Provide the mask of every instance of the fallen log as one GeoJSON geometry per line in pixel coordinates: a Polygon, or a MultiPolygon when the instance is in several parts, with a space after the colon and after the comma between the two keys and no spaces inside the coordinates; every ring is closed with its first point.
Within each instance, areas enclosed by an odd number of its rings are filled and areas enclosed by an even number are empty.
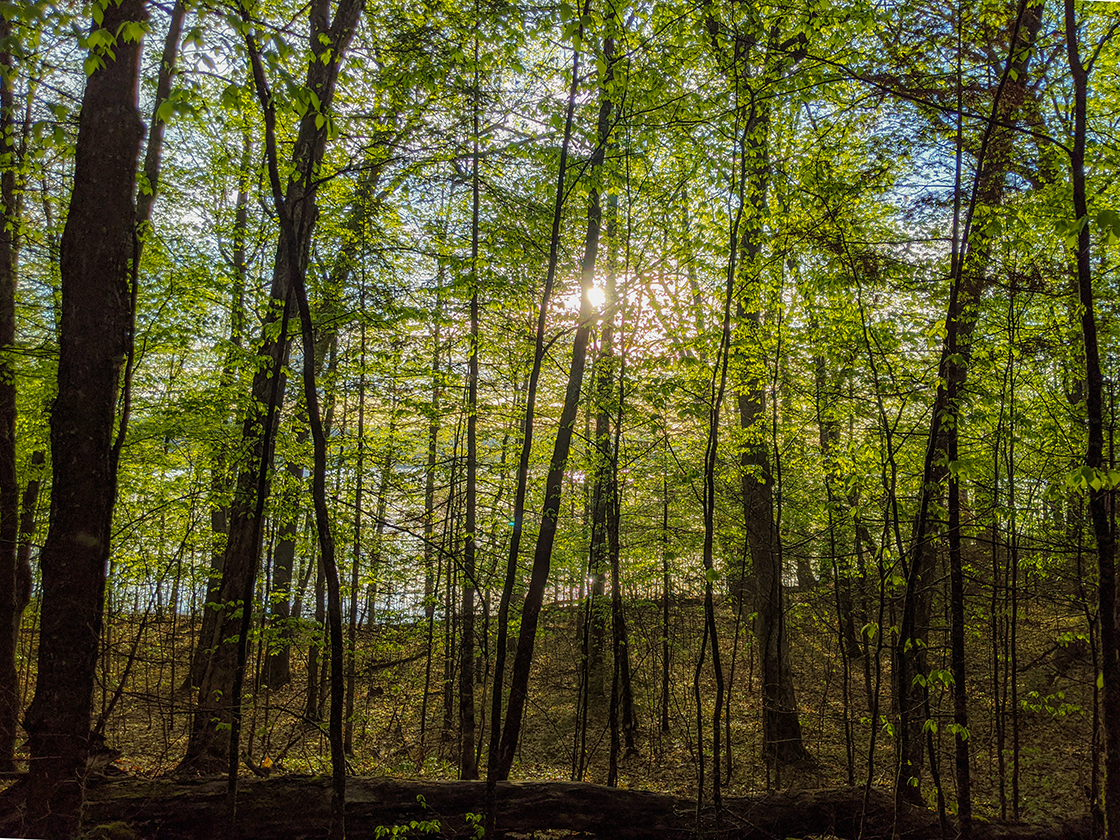
{"type": "MultiPolygon", "coordinates": [[[[187,781],[129,778],[98,780],[88,788],[84,823],[87,829],[112,824],[117,837],[126,829],[135,840],[200,840],[243,837],[258,840],[299,840],[324,837],[329,826],[330,777],[289,775],[242,781],[238,801],[238,827],[229,826],[224,803],[225,779],[187,781]]],[[[698,837],[695,801],[667,795],[572,782],[526,781],[498,784],[498,837],[613,838],[620,840],[671,840],[698,837]]],[[[826,835],[852,840],[943,840],[935,813],[908,805],[896,812],[891,794],[873,789],[866,799],[861,788],[830,789],[776,792],[753,797],[725,798],[718,825],[710,808],[703,812],[699,835],[717,840],[768,840],[826,835]]],[[[418,825],[403,837],[475,838],[485,796],[485,783],[350,777],[347,784],[347,836],[353,840],[374,840],[395,826],[418,825]]],[[[975,840],[1091,840],[1090,822],[1087,818],[1049,825],[1025,825],[977,822],[974,829],[975,840]]],[[[18,798],[11,789],[0,797],[0,835],[15,835],[19,828],[18,798]]]]}

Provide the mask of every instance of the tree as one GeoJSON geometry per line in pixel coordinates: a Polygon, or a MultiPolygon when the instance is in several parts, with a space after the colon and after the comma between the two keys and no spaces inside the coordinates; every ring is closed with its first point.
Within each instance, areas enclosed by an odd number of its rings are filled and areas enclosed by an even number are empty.
{"type": "Polygon", "coordinates": [[[14,374],[11,356],[14,350],[16,316],[15,297],[20,211],[16,190],[17,171],[19,166],[13,86],[14,74],[10,42],[13,36],[7,9],[0,11],[0,143],[4,144],[0,157],[0,354],[0,455],[0,770],[14,770],[13,756],[17,737],[19,706],[19,681],[16,666],[16,646],[23,610],[18,604],[23,601],[17,562],[17,522],[19,511],[15,437],[17,416],[14,374]]]}
{"type": "Polygon", "coordinates": [[[199,688],[199,703],[182,769],[202,770],[225,766],[229,760],[229,739],[232,705],[241,703],[234,691],[238,670],[237,638],[244,644],[243,617],[249,610],[259,561],[264,506],[268,491],[267,476],[272,460],[277,412],[280,400],[280,367],[288,352],[287,325],[292,304],[294,271],[305,272],[317,213],[315,175],[323,159],[328,137],[328,119],[339,71],[362,6],[362,0],[341,0],[332,19],[330,0],[318,0],[310,8],[309,60],[305,88],[318,102],[317,108],[308,106],[300,122],[284,199],[292,214],[293,237],[279,238],[270,294],[271,303],[257,351],[260,362],[253,380],[252,397],[243,425],[243,456],[234,493],[218,603],[222,613],[212,635],[200,642],[211,654],[199,688]]]}
{"type": "MultiPolygon", "coordinates": [[[[131,283],[138,268],[135,223],[136,165],[144,128],[136,108],[140,47],[147,17],[143,0],[125,0],[95,6],[86,84],[75,151],[74,187],[61,244],[62,304],[58,389],[51,416],[53,483],[49,532],[40,557],[43,583],[37,689],[25,721],[33,759],[27,785],[28,828],[39,837],[68,838],[77,832],[83,799],[90,729],[90,707],[101,625],[105,579],[116,490],[114,446],[121,368],[130,351],[132,308],[131,283]]],[[[117,436],[126,431],[122,419],[117,436]]]]}

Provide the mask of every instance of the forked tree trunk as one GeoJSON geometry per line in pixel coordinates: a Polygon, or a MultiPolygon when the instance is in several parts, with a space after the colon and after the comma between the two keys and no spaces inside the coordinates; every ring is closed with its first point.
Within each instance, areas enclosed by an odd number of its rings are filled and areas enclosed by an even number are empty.
{"type": "MultiPolygon", "coordinates": [[[[75,154],[74,186],[61,246],[62,308],[57,395],[51,417],[53,484],[49,533],[41,554],[43,593],[36,693],[25,720],[32,756],[27,787],[27,827],[31,836],[68,839],[78,831],[84,791],[89,740],[92,695],[98,651],[116,486],[112,452],[122,362],[129,353],[132,308],[130,288],[136,254],[135,219],[136,164],[144,128],[136,108],[140,42],[118,36],[112,55],[96,55],[97,66],[86,82],[75,154]]],[[[101,27],[113,33],[147,18],[144,0],[124,0],[106,6],[101,27]]]]}
{"type": "Polygon", "coordinates": [[[537,318],[533,364],[526,388],[526,403],[512,520],[512,531],[497,618],[497,636],[490,721],[491,727],[487,767],[486,806],[486,834],[494,836],[496,811],[495,794],[497,781],[508,778],[509,768],[506,764],[503,740],[502,705],[509,624],[509,611],[516,582],[520,546],[523,530],[530,457],[533,439],[536,396],[545,348],[545,326],[558,264],[568,158],[579,79],[580,52],[576,50],[573,56],[572,77],[568,92],[563,138],[560,148],[546,279],[537,318]]]}
{"type": "Polygon", "coordinates": [[[330,0],[314,0],[310,9],[311,29],[309,44],[311,54],[305,87],[319,97],[320,109],[310,109],[300,122],[285,199],[291,210],[290,225],[293,235],[279,238],[270,294],[271,303],[257,351],[259,362],[243,427],[243,455],[231,505],[230,524],[218,601],[221,612],[213,634],[200,643],[212,652],[205,671],[187,750],[181,766],[182,770],[207,772],[226,768],[229,762],[230,730],[234,708],[239,702],[234,690],[238,669],[238,640],[242,634],[242,612],[251,608],[245,593],[252,593],[259,565],[264,504],[269,488],[267,472],[271,468],[280,391],[273,377],[279,375],[290,341],[286,328],[276,332],[277,321],[284,325],[292,312],[294,277],[306,269],[317,212],[315,200],[317,182],[311,176],[322,160],[327,140],[327,122],[317,119],[330,111],[339,69],[362,6],[361,0],[341,0],[333,21],[329,20],[330,0]]]}

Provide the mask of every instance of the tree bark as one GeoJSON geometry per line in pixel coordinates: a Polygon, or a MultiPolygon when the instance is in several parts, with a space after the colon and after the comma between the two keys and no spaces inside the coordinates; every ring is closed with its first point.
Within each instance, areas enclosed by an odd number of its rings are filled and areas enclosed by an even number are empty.
{"type": "Polygon", "coordinates": [[[971,357],[971,340],[976,318],[975,307],[987,283],[988,243],[981,229],[975,241],[969,242],[975,208],[993,208],[1001,204],[1014,136],[1013,123],[1025,97],[1028,65],[1041,22],[1041,4],[1031,6],[1024,0],[1011,24],[1009,54],[999,86],[994,94],[992,108],[978,155],[978,166],[961,237],[960,258],[954,262],[954,281],[946,324],[946,336],[939,368],[939,387],[935,397],[924,465],[919,509],[914,522],[898,641],[892,648],[894,696],[899,722],[897,797],[919,802],[924,750],[922,734],[926,718],[927,639],[931,616],[936,560],[935,524],[930,510],[949,477],[948,460],[956,430],[957,406],[971,357]]]}
{"type": "MultiPolygon", "coordinates": [[[[1096,474],[1105,469],[1103,404],[1104,390],[1094,306],[1085,165],[1087,134],[1087,93],[1090,69],[1081,60],[1074,0],[1064,0],[1064,25],[1068,65],[1073,81],[1073,144],[1070,155],[1074,218],[1081,224],[1076,245],[1077,283],[1085,358],[1086,412],[1088,435],[1085,465],[1096,474]]],[[[1097,548],[1099,616],[1101,647],[1101,689],[1105,751],[1104,815],[1106,837],[1110,840],[1120,839],[1120,626],[1118,622],[1115,547],[1116,537],[1111,504],[1115,491],[1109,488],[1109,482],[1097,480],[1100,486],[1088,486],[1090,514],[1097,548]]]]}
{"type": "MultiPolygon", "coordinates": [[[[564,476],[581,392],[587,348],[594,314],[589,295],[593,284],[601,224],[601,210],[598,188],[592,185],[589,196],[584,254],[581,263],[581,287],[580,306],[565,397],[546,481],[544,502],[530,581],[523,605],[518,643],[511,675],[511,686],[494,774],[497,781],[507,779],[512,766],[520,733],[539,616],[550,567],[552,550],[557,530],[564,476]]],[[[591,181],[593,185],[602,165],[611,124],[611,100],[601,92],[598,125],[598,144],[590,160],[591,181]]],[[[573,61],[572,104],[578,73],[578,50],[573,61]]],[[[587,15],[591,2],[587,1],[583,14],[587,15]]],[[[562,191],[558,191],[558,202],[562,197],[562,191]]]]}
{"type": "Polygon", "coordinates": [[[0,10],[0,771],[12,771],[20,707],[19,679],[16,664],[17,641],[23,611],[20,607],[17,555],[17,534],[19,507],[15,438],[16,428],[16,396],[14,376],[15,308],[19,221],[19,210],[16,187],[17,153],[15,142],[15,114],[12,55],[8,47],[12,27],[4,10],[0,10]]]}
{"type": "Polygon", "coordinates": [[[356,24],[363,0],[341,0],[333,21],[329,20],[330,0],[315,0],[310,7],[311,31],[309,41],[312,58],[309,62],[305,87],[316,94],[321,105],[318,110],[310,108],[301,121],[291,160],[293,165],[284,195],[291,212],[290,224],[295,236],[279,237],[270,293],[271,304],[257,349],[258,363],[243,429],[242,461],[230,510],[230,524],[218,601],[221,612],[213,634],[200,642],[212,652],[201,682],[199,701],[181,770],[205,772],[221,769],[228,765],[232,711],[239,698],[232,697],[237,669],[237,645],[242,623],[241,611],[252,606],[242,601],[258,571],[261,547],[263,504],[269,489],[267,476],[272,460],[279,395],[273,381],[287,356],[290,336],[276,334],[275,324],[288,318],[293,299],[293,276],[306,270],[317,213],[316,196],[317,182],[311,176],[322,160],[327,141],[326,123],[317,119],[330,111],[341,61],[356,24]]]}
{"type": "MultiPolygon", "coordinates": [[[[742,503],[746,534],[746,554],[751,558],[756,616],[754,626],[760,665],[762,696],[763,751],[778,770],[809,758],[803,744],[792,671],[790,664],[784,609],[784,587],[780,538],[773,514],[773,479],[764,418],[766,381],[762,372],[754,370],[737,397],[740,425],[748,440],[740,455],[742,503]]],[[[744,207],[740,233],[738,270],[746,288],[761,294],[755,274],[762,250],[763,220],[767,213],[770,120],[769,101],[755,98],[753,88],[748,87],[752,98],[743,140],[744,207]]],[[[756,335],[761,329],[761,312],[738,300],[737,319],[756,335]]],[[[747,592],[740,581],[740,597],[746,597],[747,592]]]]}
{"type": "MultiPolygon", "coordinates": [[[[609,837],[621,840],[661,840],[696,836],[695,813],[684,800],[668,795],[581,783],[536,781],[499,784],[502,833],[493,837],[540,834],[609,837]]],[[[834,836],[846,840],[889,840],[901,836],[913,840],[943,840],[937,816],[925,808],[905,806],[896,811],[891,796],[874,788],[865,801],[861,787],[826,789],[775,792],[753,797],[729,797],[724,799],[723,840],[770,840],[774,837],[834,836]]],[[[143,837],[159,836],[163,840],[196,840],[199,836],[230,837],[215,783],[182,786],[166,780],[126,779],[94,787],[90,794],[90,821],[102,824],[126,821],[143,837]]],[[[485,783],[358,777],[349,780],[353,798],[347,807],[347,836],[353,840],[372,840],[387,826],[408,825],[411,820],[439,819],[442,837],[474,836],[463,815],[480,811],[485,783]]],[[[322,836],[329,810],[329,783],[324,777],[287,776],[247,780],[244,814],[254,840],[308,840],[322,836]]],[[[996,821],[977,824],[976,840],[1091,840],[1089,819],[1072,819],[1063,823],[1019,824],[996,821]]],[[[706,830],[713,827],[712,812],[706,811],[700,826],[706,830]]],[[[0,832],[8,829],[0,819],[0,832]]]]}
{"type": "MultiPolygon", "coordinates": [[[[226,437],[226,429],[231,415],[236,416],[236,410],[224,412],[219,437],[211,452],[210,477],[211,553],[199,640],[212,639],[221,610],[210,606],[218,601],[229,529],[230,499],[234,477],[231,473],[229,446],[226,437]]],[[[248,224],[249,179],[252,156],[252,142],[247,130],[243,135],[241,163],[238,173],[238,190],[236,202],[232,252],[229,261],[235,275],[230,304],[230,334],[219,379],[220,391],[231,398],[237,367],[237,356],[243,345],[245,298],[248,271],[246,243],[248,224]]],[[[211,651],[200,643],[195,648],[188,677],[191,688],[200,686],[211,651]]]]}
{"type": "Polygon", "coordinates": [[[497,619],[497,634],[490,724],[490,738],[487,767],[486,832],[492,836],[495,830],[495,782],[508,778],[509,768],[505,766],[502,718],[502,704],[507,653],[509,611],[516,582],[520,545],[524,524],[524,513],[534,426],[536,396],[545,347],[544,333],[559,257],[560,235],[566,191],[567,166],[579,80],[580,51],[573,53],[571,80],[568,93],[563,136],[560,148],[546,279],[537,318],[533,364],[526,388],[525,413],[512,519],[512,531],[497,619]]]}
{"type": "Polygon", "coordinates": [[[476,28],[474,35],[474,67],[472,115],[472,186],[469,338],[467,418],[466,502],[460,625],[459,691],[460,695],[459,774],[462,780],[478,779],[479,771],[475,748],[475,705],[474,701],[475,613],[477,557],[477,466],[477,426],[479,371],[479,293],[480,183],[479,158],[480,126],[479,83],[479,35],[476,28]]]}
{"type": "Polygon", "coordinates": [[[90,56],[98,63],[87,81],[79,123],[73,191],[61,245],[62,302],[58,390],[51,417],[53,484],[49,532],[40,557],[43,593],[36,693],[25,720],[32,756],[27,788],[28,828],[34,837],[65,838],[78,831],[84,792],[94,675],[97,659],[116,485],[112,454],[121,366],[129,352],[132,309],[130,287],[137,250],[135,215],[136,165],[144,129],[136,106],[140,40],[126,40],[120,27],[147,19],[144,0],[125,0],[105,7],[102,28],[118,35],[112,54],[90,56]]]}

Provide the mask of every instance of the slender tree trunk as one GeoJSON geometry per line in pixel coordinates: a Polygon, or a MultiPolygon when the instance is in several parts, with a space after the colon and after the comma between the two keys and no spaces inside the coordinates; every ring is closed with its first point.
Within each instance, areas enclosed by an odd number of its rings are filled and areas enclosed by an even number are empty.
{"type": "MultiPolygon", "coordinates": [[[[206,771],[229,765],[231,733],[230,724],[240,701],[234,690],[239,674],[238,651],[244,615],[251,611],[251,595],[259,564],[264,506],[269,490],[267,475],[272,462],[279,391],[274,382],[287,355],[289,340],[286,328],[277,333],[275,323],[285,324],[290,314],[295,278],[305,272],[317,213],[315,196],[318,182],[312,175],[322,160],[327,140],[327,123],[317,118],[330,111],[340,64],[353,32],[362,4],[361,0],[340,0],[333,22],[329,20],[330,0],[313,0],[309,12],[311,27],[309,42],[313,57],[308,66],[306,88],[318,96],[319,109],[310,109],[301,121],[292,156],[293,169],[282,195],[290,214],[290,234],[279,238],[270,294],[270,304],[257,354],[259,362],[243,427],[243,458],[233,497],[219,600],[222,612],[214,634],[201,642],[212,651],[201,684],[199,701],[182,770],[206,771]]],[[[254,66],[254,82],[262,102],[267,100],[267,80],[254,66]]],[[[246,31],[247,40],[252,42],[251,30],[246,31]]]]}
{"type": "MultiPolygon", "coordinates": [[[[313,327],[302,270],[296,269],[294,280],[301,321],[304,356],[303,372],[305,397],[307,403],[314,448],[314,465],[312,487],[321,555],[327,583],[329,632],[331,653],[329,738],[332,765],[331,840],[342,840],[345,835],[345,758],[343,732],[343,705],[345,689],[344,670],[344,646],[342,628],[340,582],[326,500],[326,441],[319,406],[315,373],[315,347],[313,327]]],[[[269,165],[273,172],[274,198],[279,206],[281,200],[280,185],[274,151],[269,165]]],[[[295,241],[295,231],[289,211],[278,206],[278,211],[287,225],[287,235],[295,241]]]]}
{"type": "MultiPolygon", "coordinates": [[[[663,463],[662,490],[662,520],[661,524],[662,542],[661,552],[662,566],[661,621],[661,645],[662,649],[660,729],[664,735],[670,732],[669,708],[670,682],[670,586],[671,580],[670,563],[671,557],[669,535],[669,502],[667,465],[663,463]]],[[[668,447],[667,433],[664,446],[668,447]]]]}
{"type": "Polygon", "coordinates": [[[161,106],[169,100],[172,82],[176,70],[181,32],[186,10],[185,0],[175,0],[170,16],[160,61],[153,111],[149,126],[141,181],[136,200],[136,220],[141,239],[140,248],[142,252],[154,204],[159,189],[162,164],[162,144],[167,115],[161,112],[161,106]]]}
{"type": "MultiPolygon", "coordinates": [[[[496,782],[508,779],[509,768],[504,758],[502,712],[510,605],[515,587],[523,526],[537,389],[545,350],[544,333],[559,257],[560,234],[566,190],[567,165],[579,79],[580,51],[573,53],[572,75],[567,100],[564,134],[560,149],[546,279],[536,325],[534,357],[526,389],[525,413],[512,520],[513,525],[497,619],[497,634],[491,708],[491,731],[487,763],[486,820],[485,831],[488,836],[494,836],[496,812],[495,802],[496,782]]],[[[585,0],[585,10],[589,8],[590,0],[585,0]]]]}
{"type": "MultiPolygon", "coordinates": [[[[1008,58],[996,92],[978,156],[977,170],[959,238],[954,236],[953,284],[946,322],[946,337],[939,368],[939,386],[934,403],[924,465],[919,508],[914,524],[899,633],[893,652],[893,676],[899,738],[896,795],[901,800],[921,801],[920,785],[926,712],[927,640],[936,570],[936,531],[931,509],[946,482],[956,485],[955,477],[950,480],[948,464],[956,445],[958,403],[971,358],[971,339],[975,324],[975,306],[986,285],[989,244],[982,227],[973,239],[974,220],[1003,201],[1003,184],[1010,161],[1014,122],[1025,95],[1028,65],[1041,21],[1041,5],[1028,5],[1028,0],[1021,0],[1016,17],[1011,21],[1008,58]]],[[[950,563],[959,563],[959,524],[949,523],[950,563]]],[[[964,773],[964,830],[969,831],[968,782],[964,773]]],[[[967,742],[958,744],[958,775],[968,749],[967,742]]],[[[964,719],[963,697],[957,697],[955,715],[964,719]]],[[[954,655],[963,664],[962,649],[954,655]]],[[[964,742],[967,728],[960,733],[964,742]]]]}
{"type": "Polygon", "coordinates": [[[18,482],[16,471],[16,396],[14,376],[15,307],[18,255],[19,210],[16,189],[16,173],[19,166],[15,141],[15,107],[13,89],[14,70],[10,49],[11,27],[5,10],[0,10],[0,771],[12,771],[20,707],[20,693],[16,657],[18,635],[23,611],[19,606],[19,574],[17,560],[17,532],[19,511],[18,482]]]}
{"type": "MultiPolygon", "coordinates": [[[[286,467],[291,482],[281,502],[279,514],[282,519],[280,535],[273,557],[273,583],[269,606],[269,625],[277,630],[276,643],[270,646],[265,663],[264,682],[269,688],[278,688],[289,684],[291,680],[291,649],[295,628],[291,619],[291,582],[294,571],[304,474],[304,465],[297,460],[289,460],[286,467]]],[[[321,332],[315,346],[315,372],[317,378],[325,366],[328,377],[334,372],[337,362],[337,331],[331,327],[321,332]]],[[[296,436],[296,451],[301,451],[310,434],[310,425],[301,426],[296,436]]]]}
{"type": "Polygon", "coordinates": [[[474,73],[472,127],[472,180],[471,257],[470,273],[471,285],[468,373],[466,486],[465,534],[462,581],[459,690],[460,697],[459,774],[462,780],[475,780],[479,774],[475,750],[474,666],[475,646],[474,631],[477,557],[477,428],[479,361],[479,275],[478,271],[480,222],[479,126],[479,37],[476,29],[474,36],[474,73]]]}
{"type": "MultiPolygon", "coordinates": [[[[271,689],[277,689],[289,684],[291,680],[291,640],[292,634],[290,596],[291,584],[294,568],[303,493],[304,465],[295,460],[289,460],[285,466],[291,485],[281,493],[279,509],[276,514],[280,519],[280,530],[273,554],[272,575],[272,590],[269,597],[268,614],[269,624],[277,633],[275,643],[269,645],[262,676],[263,683],[271,689]]],[[[301,427],[296,436],[296,450],[302,450],[310,433],[308,427],[301,427]]]]}
{"type": "MultiPolygon", "coordinates": [[[[814,359],[815,385],[815,398],[820,447],[825,471],[825,484],[829,510],[828,528],[836,598],[840,640],[848,659],[858,659],[862,653],[856,626],[852,593],[852,561],[842,560],[837,556],[837,529],[835,519],[835,508],[838,502],[838,495],[835,488],[837,476],[836,462],[840,441],[840,425],[832,405],[828,404],[826,394],[828,367],[824,353],[818,352],[814,359]]],[[[814,316],[810,312],[810,321],[816,332],[820,335],[814,316]]]]}
{"type": "MultiPolygon", "coordinates": [[[[1085,167],[1087,132],[1087,92],[1091,64],[1087,67],[1081,60],[1074,0],[1064,0],[1064,24],[1068,65],[1073,81],[1073,145],[1070,156],[1074,217],[1080,224],[1077,241],[1077,278],[1086,369],[1086,407],[1088,438],[1085,465],[1097,475],[1107,467],[1104,457],[1103,380],[1094,307],[1085,167]]],[[[1105,749],[1104,813],[1106,837],[1110,840],[1120,839],[1120,630],[1118,626],[1115,548],[1115,526],[1111,513],[1111,498],[1114,493],[1104,480],[1099,487],[1088,486],[1090,514],[1097,548],[1099,615],[1103,688],[1101,692],[1105,749]]]]}
{"type": "MultiPolygon", "coordinates": [[[[383,548],[386,511],[387,513],[389,485],[392,475],[394,459],[394,437],[396,429],[396,418],[399,396],[394,389],[391,399],[389,434],[384,459],[381,466],[378,488],[374,538],[370,553],[370,572],[375,581],[380,570],[383,548]]],[[[374,622],[376,583],[370,584],[367,626],[372,627],[374,622]]]]}
{"type": "MultiPolygon", "coordinates": [[[[514,759],[526,700],[537,627],[550,566],[552,550],[557,529],[564,475],[580,398],[587,347],[594,316],[589,294],[593,285],[601,222],[601,211],[598,188],[592,185],[589,197],[584,255],[581,264],[581,301],[565,398],[546,482],[545,497],[529,586],[524,601],[517,649],[511,675],[511,687],[495,770],[495,780],[507,780],[514,759]]],[[[604,158],[611,127],[611,99],[601,91],[598,124],[598,143],[590,161],[591,183],[595,183],[604,158]]],[[[573,83],[569,104],[571,110],[576,88],[579,54],[577,50],[573,62],[573,83]]],[[[587,1],[582,15],[587,16],[591,2],[587,1]]],[[[562,199],[562,190],[558,190],[558,205],[562,199]]]]}
{"type": "Polygon", "coordinates": [[[314,596],[315,600],[314,619],[314,635],[309,646],[307,672],[306,697],[304,716],[309,720],[318,722],[321,718],[319,693],[321,681],[320,666],[320,653],[323,641],[322,634],[325,623],[325,580],[324,571],[316,553],[314,561],[315,573],[314,596]]]}
{"type": "MultiPolygon", "coordinates": [[[[355,501],[353,557],[350,582],[350,610],[348,632],[346,700],[346,726],[344,736],[344,751],[348,756],[353,756],[353,743],[354,703],[357,662],[356,657],[360,572],[362,553],[362,507],[364,499],[364,463],[366,361],[367,347],[366,326],[364,318],[360,321],[359,336],[360,347],[359,358],[357,445],[355,472],[355,501]]],[[[360,311],[365,311],[365,287],[363,278],[360,294],[360,311]]]]}
{"type": "MultiPolygon", "coordinates": [[[[235,275],[230,304],[230,335],[219,379],[219,387],[223,395],[231,395],[244,334],[245,298],[248,274],[246,243],[248,224],[248,206],[252,152],[252,142],[248,131],[243,131],[241,164],[238,173],[238,192],[236,202],[232,252],[230,262],[235,275]]],[[[230,498],[233,488],[228,443],[224,432],[229,419],[228,412],[222,419],[223,433],[211,453],[210,508],[211,530],[211,556],[199,640],[209,640],[214,636],[220,612],[216,605],[219,598],[227,537],[229,532],[230,498]]],[[[188,678],[192,687],[200,686],[211,650],[199,643],[195,649],[188,678]]]]}
{"type": "MultiPolygon", "coordinates": [[[[97,56],[98,65],[87,80],[79,122],[73,192],[61,245],[62,313],[57,395],[51,417],[53,484],[49,533],[41,554],[43,594],[36,694],[25,719],[32,756],[27,788],[28,829],[33,837],[69,838],[78,832],[83,799],[89,741],[91,702],[101,625],[116,485],[112,449],[122,362],[128,354],[132,316],[130,286],[137,249],[135,217],[136,164],[144,128],[136,108],[140,42],[118,39],[112,54],[97,56]]],[[[147,19],[143,0],[126,0],[105,7],[102,26],[111,33],[128,23],[147,19]]]]}
{"type": "Polygon", "coordinates": [[[37,450],[32,453],[30,461],[30,474],[23,494],[16,570],[17,612],[22,614],[30,602],[33,580],[30,559],[32,545],[31,540],[35,533],[41,483],[45,467],[45,451],[37,450]]]}
{"type": "MultiPolygon", "coordinates": [[[[608,552],[612,584],[612,613],[614,672],[617,676],[618,692],[617,702],[621,704],[621,733],[627,759],[637,754],[635,739],[638,727],[634,704],[628,627],[624,613],[621,566],[621,489],[619,479],[619,464],[625,404],[626,372],[626,343],[620,334],[621,351],[619,355],[617,397],[615,408],[613,439],[609,453],[608,471],[610,476],[609,495],[612,501],[607,518],[608,552]]],[[[612,323],[618,302],[617,281],[618,240],[617,235],[618,195],[612,191],[608,196],[607,234],[609,245],[609,256],[604,295],[605,323],[612,323]]],[[[604,54],[610,64],[614,59],[614,38],[606,38],[604,42],[604,54]]],[[[613,73],[608,71],[608,81],[613,79],[613,73]]],[[[625,325],[625,310],[620,322],[625,325]]]]}
{"type": "MultiPolygon", "coordinates": [[[[588,569],[587,652],[587,708],[601,707],[605,683],[605,659],[604,652],[607,605],[605,595],[605,583],[610,567],[610,537],[608,525],[614,502],[615,476],[612,471],[611,409],[614,391],[613,317],[603,318],[600,332],[599,351],[593,365],[594,429],[590,447],[592,484],[591,501],[591,536],[588,569]]],[[[604,57],[609,63],[608,50],[613,53],[613,44],[610,38],[604,40],[604,57]]],[[[608,218],[608,230],[612,222],[608,218]]]]}

